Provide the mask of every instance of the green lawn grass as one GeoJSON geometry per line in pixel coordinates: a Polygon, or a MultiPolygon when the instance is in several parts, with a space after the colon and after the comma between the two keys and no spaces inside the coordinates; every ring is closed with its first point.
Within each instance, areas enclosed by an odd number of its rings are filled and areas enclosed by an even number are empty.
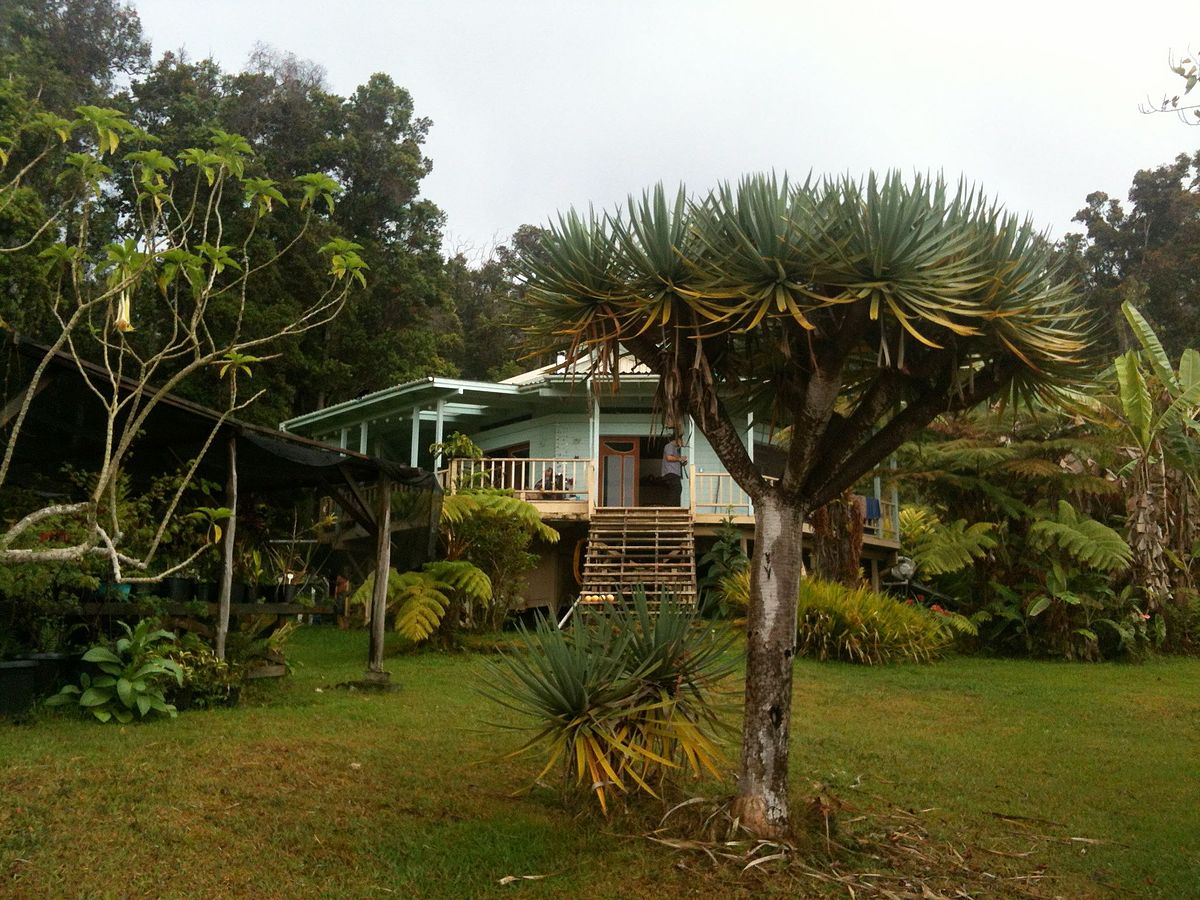
{"type": "MultiPolygon", "coordinates": [[[[401,691],[376,696],[335,690],[333,684],[360,675],[366,652],[366,635],[308,628],[292,643],[296,672],[282,683],[255,687],[238,709],[183,714],[176,721],[120,728],[47,712],[26,725],[0,726],[0,896],[331,896],[714,896],[811,893],[830,886],[774,864],[745,872],[661,847],[639,836],[654,825],[650,814],[608,822],[546,787],[520,794],[535,770],[531,762],[497,759],[516,739],[486,726],[502,716],[477,694],[489,661],[482,655],[423,653],[388,660],[401,691]],[[501,885],[501,878],[543,874],[546,879],[501,885]]],[[[797,665],[793,765],[798,800],[823,782],[845,803],[843,835],[878,827],[891,812],[918,820],[928,840],[983,872],[1044,874],[1040,881],[995,881],[992,896],[1029,891],[1042,895],[1200,897],[1200,660],[1158,660],[1138,667],[955,659],[933,665],[870,669],[803,662],[797,665]]],[[[835,862],[841,871],[878,869],[886,863],[859,852],[835,862]]]]}

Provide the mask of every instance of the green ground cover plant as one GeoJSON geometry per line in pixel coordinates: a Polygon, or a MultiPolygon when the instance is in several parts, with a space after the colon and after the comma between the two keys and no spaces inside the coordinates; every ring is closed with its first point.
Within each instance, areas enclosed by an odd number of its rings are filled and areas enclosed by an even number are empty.
{"type": "MultiPolygon", "coordinates": [[[[73,715],[43,712],[30,725],[0,729],[0,896],[230,897],[521,896],[525,897],[848,896],[778,860],[742,873],[739,865],[714,866],[702,852],[678,852],[645,839],[658,825],[662,808],[652,802],[644,817],[607,822],[586,806],[563,808],[557,788],[539,787],[527,794],[529,763],[502,757],[516,745],[481,724],[498,715],[474,687],[494,655],[430,652],[391,657],[387,663],[402,691],[379,696],[333,689],[361,673],[367,637],[363,633],[305,627],[292,637],[293,675],[270,684],[252,683],[238,708],[184,713],[174,720],[105,728],[73,715]]],[[[844,802],[840,840],[924,833],[916,852],[942,848],[941,865],[891,862],[862,855],[838,856],[841,871],[880,874],[877,883],[895,892],[918,876],[945,895],[966,883],[972,896],[1185,897],[1195,894],[1200,783],[1195,780],[1195,723],[1200,715],[1200,660],[1159,657],[1137,666],[952,658],[930,666],[865,667],[800,660],[796,670],[792,787],[798,801],[812,796],[817,782],[844,802]],[[950,848],[986,880],[963,872],[950,848]]],[[[831,871],[818,857],[806,860],[812,869],[831,871]]]]}

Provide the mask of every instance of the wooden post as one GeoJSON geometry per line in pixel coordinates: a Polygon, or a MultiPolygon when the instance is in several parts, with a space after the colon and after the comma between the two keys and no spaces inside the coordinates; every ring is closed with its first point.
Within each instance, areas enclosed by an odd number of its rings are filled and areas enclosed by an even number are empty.
{"type": "Polygon", "coordinates": [[[226,487],[226,505],[230,511],[224,534],[224,554],[221,587],[219,597],[215,650],[218,658],[224,660],[226,639],[229,628],[231,596],[235,546],[235,534],[238,492],[237,461],[237,436],[234,432],[229,438],[228,457],[228,469],[226,487]]]}
{"type": "Polygon", "coordinates": [[[378,489],[378,505],[375,520],[377,532],[377,555],[372,605],[369,658],[366,680],[386,683],[391,676],[383,670],[383,661],[388,579],[390,568],[391,536],[391,486],[387,477],[381,474],[378,489]]]}
{"type": "Polygon", "coordinates": [[[419,406],[414,406],[412,410],[410,454],[410,466],[414,468],[418,467],[420,438],[420,417],[421,411],[419,406]]]}

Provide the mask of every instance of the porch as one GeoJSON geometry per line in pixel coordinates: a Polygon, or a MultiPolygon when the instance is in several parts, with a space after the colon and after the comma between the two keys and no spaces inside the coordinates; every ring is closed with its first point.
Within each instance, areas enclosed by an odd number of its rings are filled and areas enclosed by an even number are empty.
{"type": "MultiPolygon", "coordinates": [[[[535,505],[547,521],[590,521],[596,509],[629,504],[603,502],[606,495],[597,479],[597,468],[592,460],[573,457],[455,459],[436,473],[447,495],[471,487],[493,487],[512,491],[514,495],[535,505]]],[[[685,477],[680,506],[690,510],[696,526],[716,526],[728,518],[741,527],[754,527],[753,505],[749,497],[727,472],[689,470],[685,477]]],[[[894,498],[883,499],[878,485],[875,496],[859,495],[865,513],[865,536],[871,543],[893,549],[899,547],[899,510],[894,498]]],[[[656,506],[661,504],[642,502],[634,506],[656,506]]]]}

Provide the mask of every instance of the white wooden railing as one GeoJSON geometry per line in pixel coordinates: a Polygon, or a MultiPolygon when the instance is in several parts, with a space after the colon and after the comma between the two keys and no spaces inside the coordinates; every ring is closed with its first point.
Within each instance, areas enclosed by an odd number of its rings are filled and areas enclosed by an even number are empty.
{"type": "Polygon", "coordinates": [[[752,505],[749,497],[727,472],[703,472],[691,471],[690,476],[690,489],[694,514],[738,518],[752,515],[752,505]]]}
{"type": "MultiPolygon", "coordinates": [[[[555,502],[587,504],[589,512],[594,504],[595,488],[594,469],[589,460],[576,458],[490,458],[486,459],[455,459],[437,473],[444,491],[452,493],[474,486],[502,488],[527,501],[549,503],[555,502]]],[[[689,477],[688,498],[694,515],[713,519],[730,517],[741,521],[753,516],[753,507],[749,497],[727,472],[702,472],[693,470],[689,477]]],[[[899,541],[898,510],[892,501],[880,498],[877,502],[864,497],[862,501],[869,516],[865,522],[865,534],[889,541],[899,541]]]]}
{"type": "MultiPolygon", "coordinates": [[[[698,516],[748,517],[753,515],[753,507],[749,497],[727,472],[691,472],[691,474],[690,489],[694,514],[698,516]]],[[[870,498],[861,497],[866,513],[878,513],[867,518],[864,525],[865,534],[891,541],[899,541],[898,511],[895,504],[882,498],[878,499],[878,511],[870,498]]]]}
{"type": "Polygon", "coordinates": [[[587,502],[591,491],[591,468],[589,460],[576,458],[487,458],[483,459],[453,459],[446,469],[439,470],[438,475],[444,491],[454,493],[468,487],[489,487],[510,490],[520,499],[531,501],[587,502]]]}

